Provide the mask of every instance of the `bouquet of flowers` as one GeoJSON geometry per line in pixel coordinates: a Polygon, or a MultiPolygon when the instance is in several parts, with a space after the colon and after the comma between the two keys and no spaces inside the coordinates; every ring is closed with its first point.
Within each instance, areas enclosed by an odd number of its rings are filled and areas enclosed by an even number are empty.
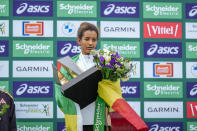
{"type": "Polygon", "coordinates": [[[94,58],[93,61],[95,62],[98,69],[101,70],[102,75],[103,79],[107,79],[113,81],[118,81],[116,80],[120,78],[124,81],[128,79],[129,79],[129,75],[128,75],[132,68],[132,63],[131,65],[130,59],[121,57],[118,53],[110,50],[110,51],[109,51],[105,49],[101,50],[92,50],[91,52],[91,56],[92,54],[94,58]]]}

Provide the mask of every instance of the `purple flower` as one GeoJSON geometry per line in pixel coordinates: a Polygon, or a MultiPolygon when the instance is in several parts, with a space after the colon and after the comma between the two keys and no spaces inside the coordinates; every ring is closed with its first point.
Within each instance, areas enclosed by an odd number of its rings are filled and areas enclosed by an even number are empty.
{"type": "Polygon", "coordinates": [[[102,57],[99,58],[102,63],[105,59],[104,58],[104,57],[100,56],[102,57]]]}
{"type": "Polygon", "coordinates": [[[106,67],[113,68],[115,67],[111,65],[106,65],[106,67]]]}
{"type": "Polygon", "coordinates": [[[97,54],[94,56],[92,57],[96,58],[99,56],[97,54]]]}
{"type": "Polygon", "coordinates": [[[121,58],[121,56],[119,56],[118,52],[116,52],[116,56],[117,58],[121,58]]]}
{"type": "Polygon", "coordinates": [[[115,64],[116,61],[115,58],[112,58],[110,62],[110,64],[115,64]]]}
{"type": "Polygon", "coordinates": [[[103,63],[99,63],[101,67],[104,67],[104,64],[103,63]]]}
{"type": "Polygon", "coordinates": [[[121,65],[118,61],[116,64],[121,67],[122,65],[122,63],[121,65]]]}

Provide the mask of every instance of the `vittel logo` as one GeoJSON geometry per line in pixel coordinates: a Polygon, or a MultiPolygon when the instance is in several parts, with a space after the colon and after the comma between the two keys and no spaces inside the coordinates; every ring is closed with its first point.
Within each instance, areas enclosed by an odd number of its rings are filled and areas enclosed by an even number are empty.
{"type": "Polygon", "coordinates": [[[49,88],[51,87],[47,86],[29,86],[25,83],[26,84],[21,84],[19,89],[18,87],[18,89],[16,92],[16,95],[20,96],[21,95],[25,93],[26,92],[29,94],[45,94],[49,93],[49,88]]]}
{"type": "Polygon", "coordinates": [[[107,7],[104,11],[104,15],[110,15],[112,12],[116,14],[135,14],[136,12],[136,7],[128,6],[117,6],[114,4],[111,4],[107,5],[107,7]]]}
{"type": "Polygon", "coordinates": [[[26,11],[30,13],[40,13],[38,12],[44,13],[48,13],[49,11],[49,7],[51,6],[48,5],[44,6],[46,5],[40,6],[42,5],[28,5],[28,3],[23,3],[21,4],[20,5],[20,6],[16,11],[17,14],[21,14],[25,12],[26,11]]]}
{"type": "Polygon", "coordinates": [[[178,51],[179,47],[166,47],[168,46],[165,47],[159,46],[156,44],[152,44],[147,52],[147,55],[151,56],[152,55],[156,53],[161,54],[178,54],[178,51]]]}
{"type": "Polygon", "coordinates": [[[151,36],[151,32],[150,34],[151,30],[152,30],[154,34],[169,34],[173,35],[173,33],[175,37],[177,35],[178,25],[179,24],[176,25],[175,30],[174,30],[173,26],[168,27],[164,26],[156,26],[152,25],[152,26],[148,24],[147,23],[147,27],[149,31],[149,35],[151,36]]]}
{"type": "Polygon", "coordinates": [[[144,37],[147,38],[182,38],[182,27],[181,23],[177,23],[161,22],[144,22],[144,37]]]}
{"type": "Polygon", "coordinates": [[[154,124],[150,126],[152,127],[149,128],[149,131],[182,131],[181,128],[182,127],[176,126],[161,126],[158,124],[154,124]]]}
{"type": "Polygon", "coordinates": [[[63,45],[65,46],[61,49],[60,53],[61,55],[65,55],[69,52],[74,53],[80,53],[81,51],[81,47],[79,46],[72,46],[72,44],[70,43],[67,43],[63,45]]]}

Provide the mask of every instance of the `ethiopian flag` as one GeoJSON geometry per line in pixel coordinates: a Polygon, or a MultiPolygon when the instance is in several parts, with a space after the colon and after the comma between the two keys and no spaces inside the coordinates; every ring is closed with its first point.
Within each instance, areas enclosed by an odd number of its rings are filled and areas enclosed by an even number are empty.
{"type": "Polygon", "coordinates": [[[99,82],[98,87],[98,93],[101,98],[106,102],[106,104],[119,114],[125,119],[138,131],[148,131],[148,127],[145,123],[140,117],[130,106],[122,97],[121,89],[120,84],[120,79],[114,82],[113,82],[109,80],[103,79],[103,80],[99,82]]]}

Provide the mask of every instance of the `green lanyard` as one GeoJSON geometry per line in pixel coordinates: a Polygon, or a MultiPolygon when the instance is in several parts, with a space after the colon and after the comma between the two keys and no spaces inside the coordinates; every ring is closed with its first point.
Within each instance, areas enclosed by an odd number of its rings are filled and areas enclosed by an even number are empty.
{"type": "Polygon", "coordinates": [[[105,103],[103,99],[102,99],[98,96],[96,101],[96,105],[94,119],[94,130],[92,131],[104,131],[104,124],[105,110],[105,103]]]}

